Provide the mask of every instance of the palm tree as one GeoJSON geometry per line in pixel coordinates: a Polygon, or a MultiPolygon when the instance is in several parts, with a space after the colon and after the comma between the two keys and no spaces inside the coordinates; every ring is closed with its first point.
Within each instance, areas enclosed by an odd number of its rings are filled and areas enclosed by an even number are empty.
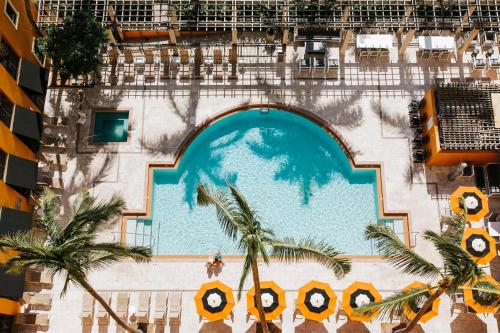
{"type": "Polygon", "coordinates": [[[347,258],[341,257],[342,253],[323,241],[315,242],[311,237],[297,242],[291,238],[278,239],[272,229],[263,227],[262,221],[243,196],[232,184],[228,183],[230,194],[223,190],[213,191],[202,185],[197,186],[197,201],[200,206],[214,206],[216,209],[218,222],[226,235],[237,243],[238,250],[245,256],[242,275],[239,282],[238,299],[240,299],[243,285],[250,271],[252,272],[255,291],[255,301],[263,333],[268,333],[269,329],[266,322],[264,310],[262,305],[259,272],[257,261],[259,255],[267,265],[271,257],[287,263],[310,259],[314,259],[329,269],[333,271],[337,278],[341,278],[348,274],[351,268],[351,261],[347,258]]]}
{"type": "Polygon", "coordinates": [[[137,246],[129,247],[114,243],[96,242],[97,230],[110,220],[119,216],[126,205],[122,199],[114,197],[107,202],[96,202],[86,190],[80,193],[73,205],[67,221],[58,221],[56,214],[58,203],[57,197],[52,191],[45,189],[40,201],[43,212],[32,230],[5,235],[0,237],[0,249],[5,250],[9,248],[18,251],[16,255],[8,260],[5,264],[9,272],[19,274],[30,268],[42,268],[53,276],[60,273],[65,275],[65,282],[61,293],[61,297],[65,295],[70,284],[74,284],[83,288],[94,297],[118,324],[129,332],[141,332],[130,327],[119,317],[114,313],[110,306],[91,286],[87,278],[88,273],[106,268],[115,263],[125,259],[130,258],[138,262],[149,262],[151,255],[151,249],[137,246]]]}
{"type": "Polygon", "coordinates": [[[473,289],[477,290],[482,303],[494,307],[500,305],[500,288],[488,282],[477,282],[487,273],[460,245],[464,230],[465,221],[464,217],[458,216],[444,218],[441,223],[449,228],[441,234],[428,230],[424,232],[423,238],[431,242],[442,261],[442,267],[438,267],[415,252],[404,244],[392,229],[382,224],[371,224],[366,227],[365,235],[368,240],[374,240],[381,256],[387,261],[402,272],[419,276],[435,281],[422,287],[399,292],[380,301],[360,307],[357,311],[360,315],[366,315],[378,312],[380,317],[387,317],[393,315],[401,315],[406,308],[420,308],[415,317],[404,327],[398,329],[394,332],[403,333],[410,332],[417,324],[435,300],[445,294],[453,294],[460,288],[473,285],[473,289]]]}

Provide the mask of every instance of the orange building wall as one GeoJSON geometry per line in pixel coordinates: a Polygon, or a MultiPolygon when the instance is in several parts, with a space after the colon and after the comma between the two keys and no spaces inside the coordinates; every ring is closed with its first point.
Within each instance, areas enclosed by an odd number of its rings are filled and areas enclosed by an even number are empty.
{"type": "Polygon", "coordinates": [[[439,135],[435,97],[435,93],[433,87],[426,92],[424,97],[425,103],[422,112],[427,115],[427,119],[423,126],[423,131],[424,135],[429,135],[430,141],[426,148],[430,151],[431,155],[426,162],[427,165],[434,166],[443,166],[456,165],[464,161],[470,161],[476,164],[485,164],[499,160],[497,151],[467,151],[463,150],[459,151],[453,150],[445,150],[440,147],[439,135]]]}
{"type": "MultiPolygon", "coordinates": [[[[5,13],[6,0],[0,0],[0,40],[5,41],[14,51],[21,58],[36,64],[40,64],[33,52],[33,39],[35,32],[28,19],[24,4],[24,0],[9,0],[18,13],[18,19],[17,30],[5,13]]],[[[0,64],[0,91],[14,104],[30,109],[35,112],[41,112],[37,107],[17,84],[16,79],[11,77],[4,67],[0,64]]],[[[0,122],[0,150],[19,157],[31,160],[36,161],[36,156],[26,145],[13,134],[7,126],[0,122]]],[[[20,210],[30,212],[32,208],[27,199],[0,180],[0,206],[16,209],[16,201],[20,200],[20,210]]],[[[13,315],[18,313],[20,309],[20,304],[21,303],[0,297],[0,314],[13,315]]],[[[0,263],[4,262],[16,252],[8,251],[5,253],[0,253],[0,263]]],[[[35,5],[32,2],[30,10],[33,14],[36,19],[37,11],[35,5]]]]}
{"type": "Polygon", "coordinates": [[[32,210],[32,206],[28,202],[28,200],[2,181],[0,181],[0,206],[7,207],[7,208],[16,209],[16,201],[19,200],[21,201],[21,205],[20,210],[23,211],[28,212],[32,210]]]}

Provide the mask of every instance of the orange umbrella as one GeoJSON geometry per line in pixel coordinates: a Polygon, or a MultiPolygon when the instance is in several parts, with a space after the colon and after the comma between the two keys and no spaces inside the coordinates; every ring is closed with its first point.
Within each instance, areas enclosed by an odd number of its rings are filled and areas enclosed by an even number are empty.
{"type": "Polygon", "coordinates": [[[200,316],[204,317],[210,321],[223,320],[229,316],[235,304],[235,302],[232,289],[218,280],[203,284],[202,285],[194,298],[197,310],[200,316]]]}
{"type": "Polygon", "coordinates": [[[326,283],[313,280],[300,288],[298,292],[297,303],[297,307],[305,318],[318,321],[326,319],[335,312],[335,307],[337,298],[331,287],[326,283]]]}
{"type": "MultiPolygon", "coordinates": [[[[268,321],[275,319],[281,314],[286,307],[285,293],[275,282],[271,281],[266,281],[264,282],[260,282],[261,292],[261,297],[262,303],[264,310],[265,316],[265,320],[268,321]]],[[[255,304],[255,286],[247,292],[247,310],[253,315],[257,318],[259,318],[258,311],[255,304]]]]}
{"type": "Polygon", "coordinates": [[[489,235],[484,229],[478,228],[466,228],[461,243],[462,248],[472,256],[480,264],[487,265],[496,255],[496,244],[494,238],[489,235]]]}
{"type": "MultiPolygon", "coordinates": [[[[438,315],[438,311],[440,300],[438,297],[427,310],[426,312],[420,320],[420,322],[425,323],[433,317],[438,315]]],[[[404,311],[408,319],[412,320],[416,316],[418,312],[421,308],[421,304],[420,306],[408,307],[404,307],[404,311]]],[[[426,287],[427,285],[416,281],[402,289],[406,292],[407,290],[426,287]]],[[[431,296],[430,292],[426,294],[427,300],[431,296]]]]}
{"type": "MultiPolygon", "coordinates": [[[[464,302],[478,313],[495,313],[500,310],[500,307],[493,308],[488,306],[482,305],[476,298],[480,292],[469,288],[474,287],[475,283],[471,286],[463,288],[464,292],[464,302]]],[[[483,281],[487,281],[491,283],[500,287],[500,285],[494,278],[489,275],[485,275],[479,282],[483,281]]]]}
{"type": "Polygon", "coordinates": [[[453,192],[450,199],[451,203],[451,207],[452,211],[458,214],[463,215],[465,212],[466,207],[467,219],[469,221],[479,221],[489,212],[488,201],[487,196],[482,193],[478,188],[474,187],[469,187],[461,186],[454,192],[453,192]]]}
{"type": "Polygon", "coordinates": [[[351,320],[357,321],[361,321],[366,322],[371,320],[378,314],[376,312],[369,316],[361,316],[355,313],[356,309],[364,305],[380,301],[382,298],[381,294],[377,291],[373,284],[359,281],[355,281],[348,287],[343,291],[342,303],[342,307],[351,320]]]}

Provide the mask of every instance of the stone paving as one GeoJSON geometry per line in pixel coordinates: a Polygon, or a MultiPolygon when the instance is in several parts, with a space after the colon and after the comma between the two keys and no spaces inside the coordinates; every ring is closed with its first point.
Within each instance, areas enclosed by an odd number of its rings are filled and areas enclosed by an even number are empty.
{"type": "MultiPolygon", "coordinates": [[[[381,163],[382,169],[385,210],[408,212],[411,231],[416,234],[413,244],[419,253],[437,262],[436,256],[431,247],[418,236],[425,229],[439,230],[439,217],[449,211],[448,196],[458,186],[472,181],[463,179],[450,183],[445,176],[454,168],[442,167],[427,167],[412,164],[409,146],[411,135],[407,122],[407,104],[413,98],[420,98],[435,79],[464,79],[478,76],[469,67],[470,51],[459,61],[453,59],[447,64],[422,63],[417,57],[415,45],[410,45],[404,60],[398,60],[396,46],[391,52],[390,63],[383,65],[361,64],[356,61],[353,48],[349,49],[341,66],[339,80],[295,79],[295,60],[304,53],[304,48],[288,47],[284,78],[276,77],[276,67],[271,64],[266,69],[255,72],[249,67],[237,82],[191,81],[170,80],[168,84],[147,84],[139,81],[132,84],[105,85],[85,89],[85,99],[82,109],[90,120],[93,109],[116,109],[129,111],[131,128],[128,143],[98,145],[92,144],[91,120],[79,127],[72,121],[69,137],[71,159],[63,175],[66,199],[70,199],[83,188],[88,188],[101,199],[117,194],[126,200],[129,211],[138,212],[145,211],[146,196],[147,164],[153,162],[172,162],[179,145],[189,132],[207,120],[224,111],[246,104],[282,104],[305,109],[318,115],[332,126],[352,152],[357,163],[381,163]]],[[[204,264],[207,259],[153,259],[150,264],[123,263],[90,276],[90,280],[98,291],[132,291],[132,303],[137,302],[137,291],[183,291],[181,326],[165,326],[165,332],[231,332],[225,327],[214,328],[200,322],[194,306],[193,296],[200,284],[218,278],[236,290],[241,270],[241,261],[229,258],[219,276],[208,277],[204,264]]],[[[341,290],[356,280],[371,281],[385,295],[410,283],[413,279],[398,273],[378,259],[355,259],[353,265],[353,272],[340,282],[318,264],[308,262],[292,265],[273,262],[269,267],[261,264],[262,280],[273,279],[286,290],[288,306],[283,315],[283,332],[381,332],[380,320],[357,326],[343,318],[329,320],[314,328],[299,321],[293,321],[293,303],[298,288],[312,278],[330,282],[340,299],[341,290]]],[[[64,298],[59,299],[62,282],[57,278],[53,290],[53,306],[50,312],[50,332],[116,332],[117,328],[113,322],[104,327],[96,322],[90,327],[83,327],[79,317],[83,291],[72,287],[64,298]]],[[[450,315],[450,300],[443,296],[439,316],[422,325],[420,331],[431,333],[465,333],[461,321],[479,328],[468,332],[498,332],[495,317],[469,315],[464,319],[456,314],[450,315]]],[[[46,106],[48,114],[76,116],[78,101],[77,88],[66,89],[54,88],[49,90],[46,106]]],[[[229,324],[235,333],[252,331],[251,322],[246,321],[246,303],[244,297],[235,307],[235,320],[229,324]]],[[[119,220],[101,233],[102,239],[117,240],[120,227],[119,220]]],[[[496,71],[481,74],[497,80],[496,71]]],[[[249,290],[252,284],[248,280],[244,289],[249,290]]],[[[114,308],[116,297],[114,293],[112,303],[114,308]]],[[[65,202],[62,213],[69,207],[65,202]]]]}

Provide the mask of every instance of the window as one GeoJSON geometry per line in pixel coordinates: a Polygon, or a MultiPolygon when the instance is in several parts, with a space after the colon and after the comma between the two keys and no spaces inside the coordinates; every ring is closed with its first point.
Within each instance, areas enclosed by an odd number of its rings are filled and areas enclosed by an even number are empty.
{"type": "Polygon", "coordinates": [[[4,123],[9,129],[11,125],[11,120],[13,108],[13,104],[7,99],[7,97],[0,92],[0,121],[4,123]]]}
{"type": "Polygon", "coordinates": [[[10,20],[16,28],[17,29],[18,18],[19,14],[10,1],[6,1],[5,8],[5,13],[10,20]]]}
{"type": "Polygon", "coordinates": [[[14,51],[4,40],[0,40],[0,64],[2,64],[13,78],[17,81],[18,70],[20,59],[14,51]]]}
{"type": "Polygon", "coordinates": [[[33,41],[33,48],[32,50],[35,56],[41,65],[43,66],[45,61],[45,56],[42,51],[40,45],[40,39],[36,38],[34,38],[33,41]]]}
{"type": "Polygon", "coordinates": [[[5,166],[7,158],[7,154],[4,152],[0,150],[0,180],[4,180],[4,176],[5,166]]]}

